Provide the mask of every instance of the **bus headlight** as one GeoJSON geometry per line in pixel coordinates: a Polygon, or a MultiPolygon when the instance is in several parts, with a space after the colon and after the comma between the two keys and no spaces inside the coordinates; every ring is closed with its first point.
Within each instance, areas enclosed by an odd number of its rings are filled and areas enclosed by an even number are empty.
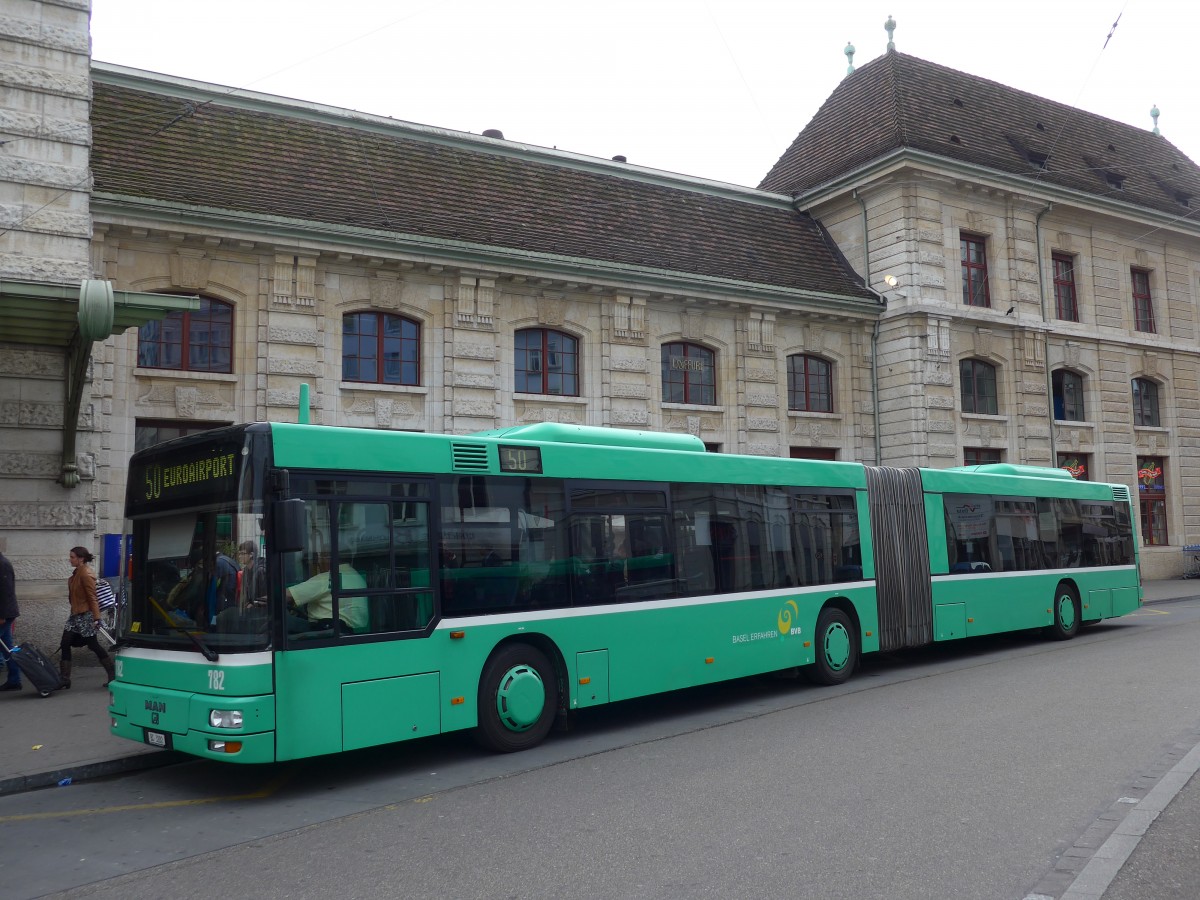
{"type": "Polygon", "coordinates": [[[243,715],[241,710],[224,710],[212,709],[209,716],[210,725],[216,728],[221,728],[234,729],[241,728],[243,723],[243,715]]]}

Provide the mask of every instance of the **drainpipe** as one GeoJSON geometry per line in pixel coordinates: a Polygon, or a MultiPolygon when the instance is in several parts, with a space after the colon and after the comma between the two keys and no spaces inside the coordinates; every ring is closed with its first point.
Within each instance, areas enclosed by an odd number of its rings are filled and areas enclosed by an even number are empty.
{"type": "MultiPolygon", "coordinates": [[[[1040,223],[1043,217],[1053,209],[1053,203],[1047,203],[1046,207],[1037,214],[1035,221],[1035,243],[1037,255],[1038,271],[1039,293],[1042,320],[1044,325],[1048,324],[1044,271],[1040,230],[1040,223]]],[[[1050,437],[1051,465],[1057,466],[1057,458],[1054,425],[1054,404],[1051,367],[1049,357],[1049,337],[1050,331],[1048,327],[1044,332],[1046,337],[1046,356],[1045,363],[1047,396],[1049,400],[1048,409],[1048,428],[1050,437]]]]}
{"type": "MultiPolygon", "coordinates": [[[[872,409],[874,428],[875,465],[882,465],[882,451],[881,442],[878,373],[878,343],[880,328],[880,320],[878,316],[873,327],[871,339],[871,375],[872,409]]],[[[869,252],[868,216],[866,205],[857,188],[852,191],[852,198],[857,200],[861,209],[863,240],[864,276],[867,288],[878,296],[881,306],[887,307],[886,296],[872,288],[871,270],[869,252]]]]}

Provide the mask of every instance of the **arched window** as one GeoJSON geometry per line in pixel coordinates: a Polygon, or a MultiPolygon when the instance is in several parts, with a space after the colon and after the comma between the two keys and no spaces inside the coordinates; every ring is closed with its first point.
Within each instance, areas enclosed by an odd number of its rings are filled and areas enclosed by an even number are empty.
{"type": "Polygon", "coordinates": [[[569,396],[579,396],[579,367],[578,340],[570,335],[557,331],[545,329],[526,329],[514,333],[514,388],[516,392],[569,396]]]}
{"type": "Polygon", "coordinates": [[[975,359],[964,359],[960,363],[961,399],[963,413],[989,414],[994,415],[998,414],[997,384],[996,368],[988,363],[975,359]]]}
{"type": "Polygon", "coordinates": [[[797,354],[787,357],[788,405],[789,410],[833,413],[832,367],[829,362],[821,358],[804,354],[797,354]]]}
{"type": "Polygon", "coordinates": [[[362,312],[343,315],[342,379],[346,381],[420,386],[421,324],[404,317],[379,312],[362,312]]]}
{"type": "Polygon", "coordinates": [[[1131,381],[1134,419],[1135,426],[1144,426],[1159,427],[1161,423],[1159,409],[1159,397],[1158,386],[1155,382],[1142,378],[1136,378],[1131,381]]]}
{"type": "Polygon", "coordinates": [[[715,352],[699,345],[683,342],[673,342],[662,345],[661,352],[663,400],[667,402],[706,405],[716,405],[715,369],[715,352]]]}
{"type": "Polygon", "coordinates": [[[150,321],[139,328],[138,367],[198,372],[232,373],[233,305],[220,300],[200,297],[200,309],[192,311],[173,311],[160,320],[150,321]]]}
{"type": "Polygon", "coordinates": [[[1064,421],[1086,421],[1083,390],[1083,377],[1076,373],[1063,368],[1052,373],[1052,387],[1054,410],[1054,419],[1064,421]]]}

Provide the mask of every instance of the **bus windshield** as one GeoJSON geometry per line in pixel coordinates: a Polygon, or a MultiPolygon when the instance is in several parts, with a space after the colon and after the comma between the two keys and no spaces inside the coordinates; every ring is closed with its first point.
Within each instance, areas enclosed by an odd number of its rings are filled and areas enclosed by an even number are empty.
{"type": "Polygon", "coordinates": [[[126,611],[120,624],[122,640],[128,645],[199,650],[207,656],[221,652],[265,649],[272,630],[267,585],[262,506],[254,488],[261,480],[255,460],[253,434],[213,432],[216,438],[166,444],[137,454],[127,500],[127,532],[131,537],[126,611]]]}

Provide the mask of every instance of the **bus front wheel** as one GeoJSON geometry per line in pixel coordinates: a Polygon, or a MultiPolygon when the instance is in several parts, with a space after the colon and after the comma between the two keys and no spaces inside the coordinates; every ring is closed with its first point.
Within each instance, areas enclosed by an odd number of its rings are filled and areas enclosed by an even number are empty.
{"type": "Polygon", "coordinates": [[[528,644],[510,644],[497,650],[485,665],[479,686],[478,703],[478,725],[475,731],[475,740],[486,748],[499,752],[513,752],[528,749],[540,743],[552,727],[558,706],[558,691],[555,670],[543,652],[528,644]]]}
{"type": "Polygon", "coordinates": [[[1053,600],[1052,617],[1052,624],[1048,630],[1049,636],[1056,640],[1067,640],[1073,638],[1078,632],[1081,622],[1081,611],[1080,600],[1077,592],[1070,584],[1060,583],[1056,589],[1053,600]]]}
{"type": "Polygon", "coordinates": [[[825,685],[835,685],[847,682],[856,668],[859,653],[857,633],[849,615],[844,611],[835,607],[825,607],[818,616],[815,635],[815,662],[804,669],[805,675],[814,683],[825,685]]]}

